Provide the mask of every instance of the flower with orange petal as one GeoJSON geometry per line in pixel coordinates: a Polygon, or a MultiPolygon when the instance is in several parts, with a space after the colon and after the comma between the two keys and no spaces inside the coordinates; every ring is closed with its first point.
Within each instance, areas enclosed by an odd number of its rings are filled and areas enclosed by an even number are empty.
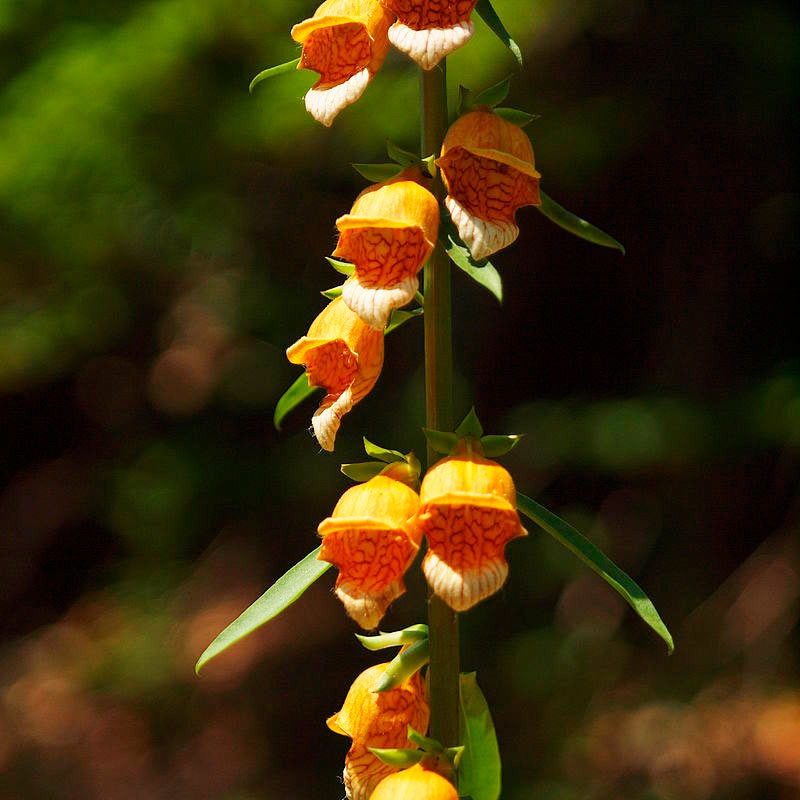
{"type": "Polygon", "coordinates": [[[476,260],[481,260],[511,244],[520,233],[514,218],[519,207],[540,204],[539,187],[540,173],[535,170],[533,149],[529,139],[521,128],[487,109],[466,113],[451,126],[444,140],[440,158],[436,162],[440,168],[448,193],[445,204],[460,236],[476,260]]]}
{"type": "Polygon", "coordinates": [[[328,719],[327,724],[332,731],[351,738],[352,745],[346,757],[343,776],[348,800],[367,800],[381,780],[397,770],[381,762],[368,748],[406,748],[415,746],[408,740],[408,726],[425,733],[429,720],[429,707],[426,699],[424,683],[418,671],[393,689],[380,693],[374,691],[389,664],[383,663],[369,668],[360,674],[352,684],[341,710],[328,719]]]}
{"type": "Polygon", "coordinates": [[[336,224],[340,232],[338,245],[333,255],[352,261],[356,271],[344,284],[343,297],[346,304],[371,326],[383,330],[393,310],[411,302],[418,288],[417,274],[433,250],[438,234],[440,214],[437,199],[423,184],[420,170],[411,168],[390,180],[368,187],[358,196],[349,214],[340,217],[336,224]]]}
{"type": "Polygon", "coordinates": [[[389,31],[389,39],[395,47],[408,55],[424,69],[429,70],[436,66],[444,57],[467,43],[474,33],[474,25],[470,18],[471,13],[476,4],[476,0],[381,0],[398,18],[389,31]]]}
{"type": "Polygon", "coordinates": [[[345,492],[336,505],[331,516],[320,524],[318,530],[323,542],[318,559],[330,562],[340,570],[335,589],[347,612],[363,629],[371,629],[377,626],[391,602],[405,592],[403,577],[419,549],[420,539],[415,528],[409,524],[419,508],[419,497],[415,491],[393,475],[396,470],[408,470],[407,464],[391,464],[380,474],[366,482],[352,487],[345,492]]]}
{"type": "Polygon", "coordinates": [[[500,589],[509,573],[504,548],[510,540],[527,534],[517,514],[515,488],[510,474],[496,462],[484,457],[479,442],[471,438],[461,439],[451,455],[439,461],[426,473],[420,490],[421,504],[415,523],[428,542],[428,549],[422,567],[427,580],[434,592],[456,611],[465,611],[500,589]]]}
{"type": "Polygon", "coordinates": [[[315,71],[320,74],[319,81],[306,93],[305,104],[310,114],[325,126],[329,126],[342,109],[358,100],[384,61],[389,47],[387,32],[394,19],[391,13],[376,0],[325,0],[312,17],[294,26],[291,33],[293,39],[304,46],[298,68],[315,71]]]}
{"type": "Polygon", "coordinates": [[[420,763],[408,769],[394,773],[383,779],[372,794],[371,800],[458,800],[458,793],[453,784],[436,772],[425,768],[420,763]]]}
{"type": "Polygon", "coordinates": [[[316,438],[324,450],[332,451],[342,416],[367,395],[377,381],[382,368],[384,353],[384,333],[365,324],[339,297],[332,301],[315,319],[307,334],[287,349],[287,357],[292,363],[305,365],[310,386],[323,386],[327,393],[311,420],[316,438]]]}

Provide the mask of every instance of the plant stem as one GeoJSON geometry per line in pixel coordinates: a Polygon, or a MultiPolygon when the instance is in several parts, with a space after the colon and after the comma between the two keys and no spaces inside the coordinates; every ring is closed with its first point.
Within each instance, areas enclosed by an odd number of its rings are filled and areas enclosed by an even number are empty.
{"type": "MultiPolygon", "coordinates": [[[[426,412],[427,428],[450,431],[454,428],[452,393],[453,362],[452,357],[452,316],[451,309],[450,260],[438,242],[424,272],[426,412]]],[[[446,746],[459,745],[459,640],[458,615],[433,593],[429,591],[429,611],[431,736],[446,746]]],[[[439,153],[447,125],[446,65],[443,60],[439,66],[429,71],[420,70],[421,104],[421,148],[423,157],[439,153]]],[[[435,191],[440,201],[444,194],[441,179],[437,177],[435,191]]],[[[428,445],[427,462],[430,467],[438,457],[428,445]]]]}

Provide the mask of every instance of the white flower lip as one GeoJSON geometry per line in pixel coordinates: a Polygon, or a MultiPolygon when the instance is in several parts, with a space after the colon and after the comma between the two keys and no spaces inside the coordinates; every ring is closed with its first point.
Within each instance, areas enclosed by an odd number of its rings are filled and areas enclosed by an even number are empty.
{"type": "Polygon", "coordinates": [[[445,204],[462,240],[466,244],[475,260],[482,260],[512,244],[519,235],[519,228],[514,222],[506,221],[492,221],[484,220],[469,212],[453,197],[449,195],[445,199],[445,204]]]}
{"type": "Polygon", "coordinates": [[[309,90],[305,97],[305,105],[307,110],[315,119],[326,127],[330,127],[337,116],[343,109],[357,101],[365,90],[371,79],[371,73],[366,67],[343,82],[332,87],[320,88],[315,87],[309,90]]]}
{"type": "Polygon", "coordinates": [[[415,30],[398,21],[393,24],[389,31],[389,40],[397,49],[405,53],[424,69],[429,70],[435,67],[442,59],[468,42],[474,33],[474,23],[470,20],[457,23],[453,27],[415,30]]]}

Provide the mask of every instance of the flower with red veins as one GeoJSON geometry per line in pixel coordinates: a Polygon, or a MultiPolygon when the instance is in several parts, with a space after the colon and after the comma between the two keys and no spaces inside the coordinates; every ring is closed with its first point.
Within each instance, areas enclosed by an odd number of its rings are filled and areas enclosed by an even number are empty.
{"type": "MultiPolygon", "coordinates": [[[[350,616],[364,629],[371,629],[377,626],[391,602],[405,592],[403,577],[419,549],[420,539],[415,527],[409,524],[419,508],[419,495],[408,485],[392,476],[395,465],[390,465],[383,473],[346,491],[337,503],[331,516],[320,523],[318,531],[323,541],[318,559],[329,562],[339,569],[335,591],[350,616]]],[[[407,471],[407,465],[403,464],[395,468],[407,471]]]]}
{"type": "Polygon", "coordinates": [[[394,17],[376,0],[326,0],[318,8],[314,16],[294,26],[291,33],[293,39],[303,45],[299,69],[308,69],[320,73],[319,81],[306,93],[305,104],[310,114],[325,126],[329,126],[342,109],[358,100],[384,61],[389,48],[388,31],[394,17]]]}
{"type": "Polygon", "coordinates": [[[438,234],[440,214],[436,198],[423,184],[419,169],[408,169],[395,178],[369,187],[358,196],[349,214],[340,217],[336,223],[341,235],[334,256],[350,260],[355,266],[354,274],[344,283],[343,296],[345,303],[372,327],[383,331],[393,310],[409,303],[419,288],[417,275],[433,250],[438,234]]]}
{"type": "Polygon", "coordinates": [[[371,800],[458,800],[458,793],[453,784],[436,772],[425,768],[422,764],[417,764],[412,767],[392,774],[385,778],[380,782],[371,796],[371,800]]]}
{"type": "Polygon", "coordinates": [[[423,682],[418,671],[394,689],[379,693],[374,691],[389,664],[385,663],[368,668],[357,677],[349,690],[342,709],[327,720],[328,727],[333,731],[352,739],[352,745],[346,757],[343,776],[348,800],[367,800],[380,781],[397,770],[381,762],[368,748],[412,748],[416,745],[408,741],[408,726],[424,734],[427,730],[430,715],[423,682]]]}
{"type": "Polygon", "coordinates": [[[520,233],[514,218],[519,207],[540,204],[539,187],[540,173],[535,170],[533,149],[529,139],[521,128],[487,109],[470,112],[461,117],[450,127],[443,144],[441,157],[437,160],[448,192],[445,203],[462,239],[476,260],[481,260],[511,244],[520,233]]]}
{"type": "Polygon", "coordinates": [[[504,548],[511,539],[527,535],[516,512],[516,494],[511,475],[496,462],[484,457],[479,443],[471,438],[461,440],[452,454],[436,463],[425,475],[420,491],[421,505],[415,523],[428,542],[428,549],[422,567],[427,580],[434,592],[456,611],[465,611],[500,589],[509,573],[504,548]]]}
{"type": "Polygon", "coordinates": [[[408,55],[424,69],[429,70],[436,66],[444,57],[467,43],[474,33],[474,25],[470,17],[477,0],[382,0],[383,4],[399,18],[389,30],[389,39],[395,47],[408,55]]]}
{"type": "Polygon", "coordinates": [[[315,319],[307,334],[286,350],[289,362],[305,365],[309,385],[325,387],[326,394],[312,418],[312,425],[316,437],[323,450],[332,451],[342,416],[367,395],[377,381],[382,368],[384,353],[384,334],[365,324],[358,315],[351,311],[340,297],[332,301],[315,319]]]}

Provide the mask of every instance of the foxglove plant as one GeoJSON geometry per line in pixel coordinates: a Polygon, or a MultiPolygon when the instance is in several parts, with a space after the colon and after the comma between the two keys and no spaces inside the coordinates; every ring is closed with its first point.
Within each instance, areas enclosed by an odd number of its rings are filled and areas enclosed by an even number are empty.
{"type": "Polygon", "coordinates": [[[508,577],[507,544],[526,535],[520,512],[574,553],[621,594],[641,618],[673,649],[672,637],[642,589],[573,527],[518,491],[509,472],[496,461],[517,445],[518,435],[485,435],[474,409],[455,428],[452,403],[451,263],[503,300],[501,275],[486,259],[512,244],[519,237],[516,210],[529,204],[566,230],[590,242],[624,251],[619,242],[557,204],[541,190],[532,144],[523,129],[534,117],[526,112],[501,106],[510,88],[508,79],[477,94],[461,86],[454,122],[448,126],[446,55],[467,44],[475,31],[471,14],[478,13],[521,63],[521,52],[487,0],[327,0],[291,33],[303,49],[299,59],[261,72],[250,86],[296,67],[321,75],[304,99],[308,112],[326,127],[367,89],[392,44],[420,65],[421,109],[420,153],[412,153],[388,143],[389,164],[353,165],[371,182],[336,224],[340,237],[329,262],[347,280],[323,293],[330,301],[301,338],[287,349],[288,360],[306,369],[277,403],[275,427],[319,386],[326,393],[312,419],[313,432],[322,449],[333,452],[342,417],[367,396],[381,374],[386,334],[414,317],[423,315],[425,344],[427,472],[414,455],[363,441],[369,461],[340,467],[355,482],[317,529],[323,543],[285,574],[211,643],[197,663],[198,673],[207,662],[284,610],[333,565],[338,571],[335,590],[348,615],[366,631],[376,628],[392,601],[405,592],[404,575],[424,547],[421,567],[429,586],[428,621],[397,632],[357,637],[367,649],[401,648],[392,660],[367,668],[354,680],[341,710],[327,721],[332,731],[352,739],[343,772],[348,800],[456,800],[499,800],[501,767],[491,716],[474,674],[459,673],[459,616],[498,591],[508,577]],[[420,294],[418,274],[424,268],[424,294],[420,294]]]}

